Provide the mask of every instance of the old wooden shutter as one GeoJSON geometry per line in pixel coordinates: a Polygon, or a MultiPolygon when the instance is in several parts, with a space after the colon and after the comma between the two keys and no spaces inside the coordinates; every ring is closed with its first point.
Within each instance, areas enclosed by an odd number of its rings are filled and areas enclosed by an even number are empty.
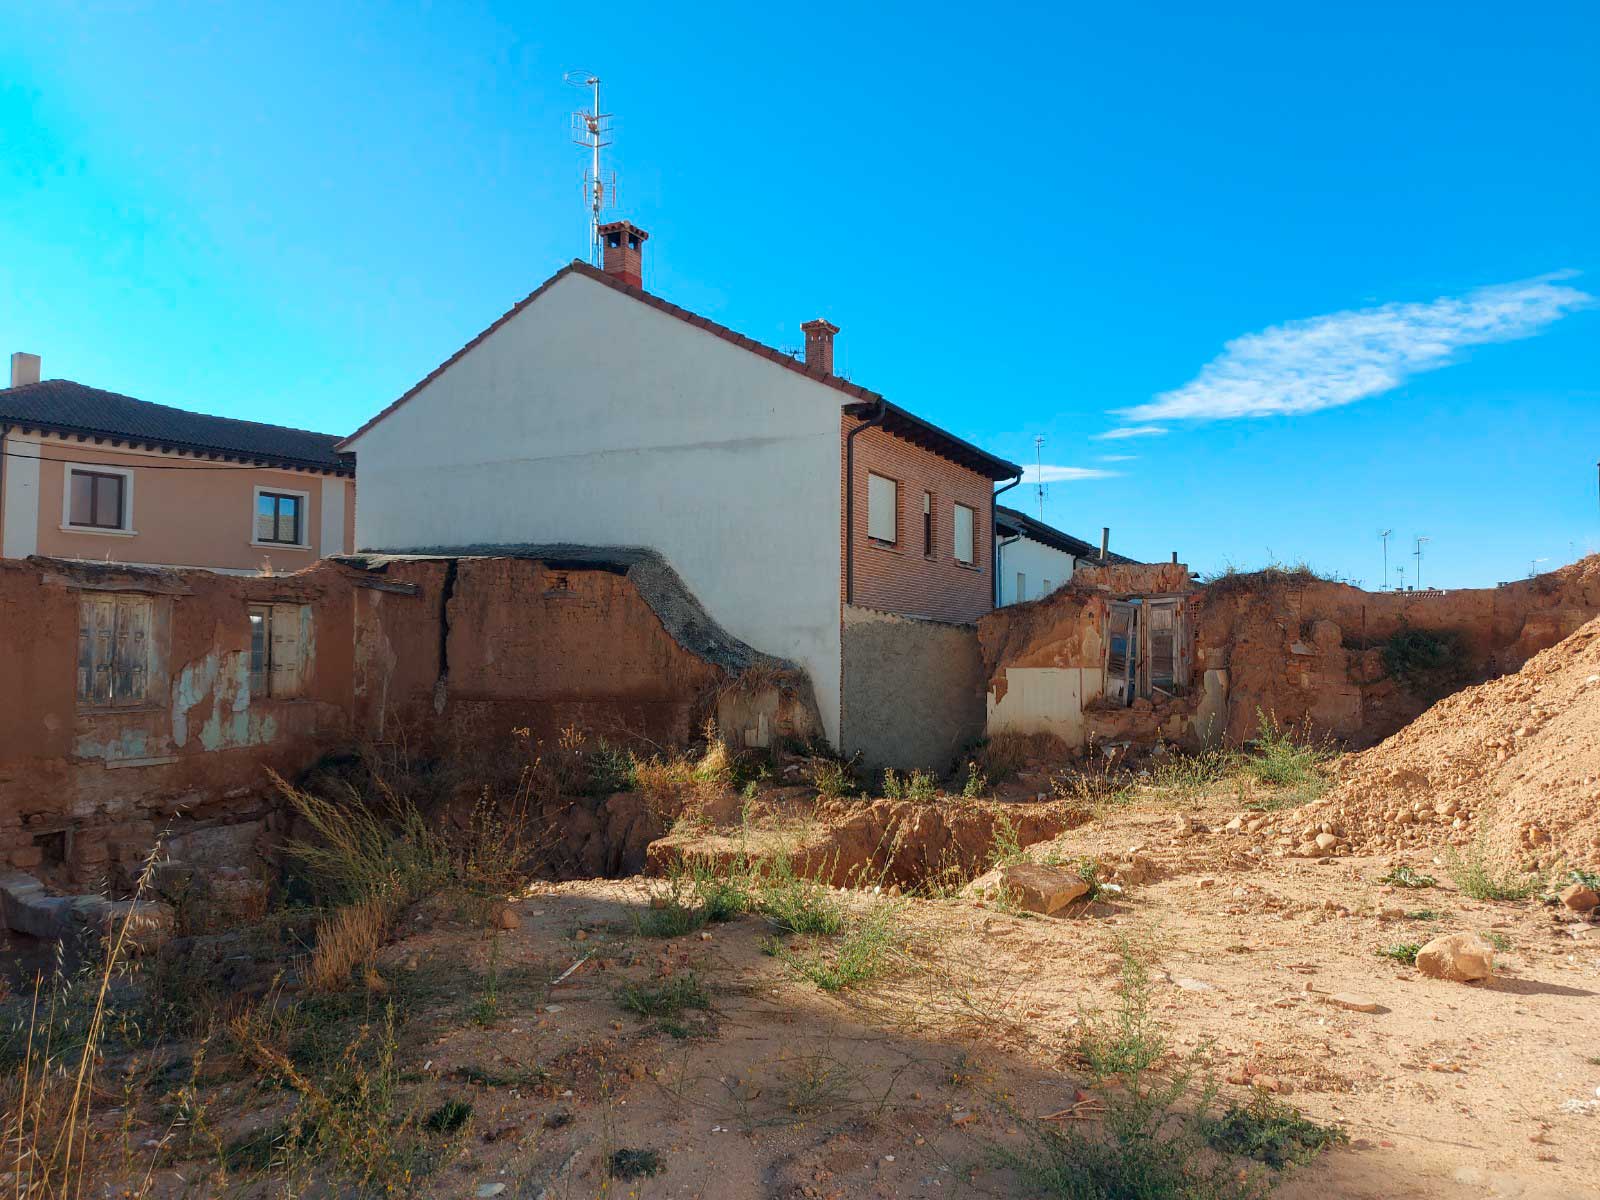
{"type": "Polygon", "coordinates": [[[146,699],[148,686],[152,602],[147,597],[124,596],[117,599],[115,650],[112,673],[112,703],[118,705],[142,703],[146,699]]]}
{"type": "Polygon", "coordinates": [[[279,604],[272,606],[270,623],[271,649],[270,661],[271,677],[270,693],[274,696],[293,696],[299,693],[303,674],[301,658],[301,622],[302,606],[279,604]]]}

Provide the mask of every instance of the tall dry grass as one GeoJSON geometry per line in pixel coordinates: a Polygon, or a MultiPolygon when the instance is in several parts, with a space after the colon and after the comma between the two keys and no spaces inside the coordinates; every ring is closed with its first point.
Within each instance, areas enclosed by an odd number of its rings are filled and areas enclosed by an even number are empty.
{"type": "MultiPolygon", "coordinates": [[[[13,1200],[75,1200],[94,1193],[109,1169],[94,1127],[95,1102],[99,1095],[97,1072],[103,1055],[112,986],[148,928],[147,899],[159,847],[150,854],[138,879],[132,904],[103,942],[103,958],[94,976],[85,1020],[76,1020],[65,1009],[78,1001],[61,969],[48,983],[42,974],[36,979],[19,1063],[0,1084],[0,1174],[8,1175],[13,1200]]],[[[128,1183],[129,1163],[122,1164],[123,1196],[140,1197],[149,1192],[154,1164],[154,1156],[128,1183]]]]}

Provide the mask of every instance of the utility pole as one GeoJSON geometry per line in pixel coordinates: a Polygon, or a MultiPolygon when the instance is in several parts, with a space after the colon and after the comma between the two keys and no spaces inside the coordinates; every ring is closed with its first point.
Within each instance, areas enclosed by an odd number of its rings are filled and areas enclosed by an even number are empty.
{"type": "Polygon", "coordinates": [[[1042,447],[1045,440],[1042,435],[1037,435],[1034,440],[1036,451],[1036,484],[1035,489],[1040,522],[1044,523],[1045,511],[1046,486],[1042,474],[1042,447]]]}
{"type": "Polygon", "coordinates": [[[1405,569],[1403,563],[1396,567],[1396,572],[1399,578],[1399,582],[1397,590],[1401,592],[1405,592],[1405,569]]]}
{"type": "Polygon", "coordinates": [[[1387,580],[1389,572],[1387,554],[1387,542],[1392,533],[1392,529],[1381,530],[1379,535],[1383,545],[1383,570],[1380,576],[1380,590],[1387,586],[1387,580]]]}
{"type": "Polygon", "coordinates": [[[1423,554],[1423,545],[1432,539],[1426,536],[1419,535],[1415,539],[1414,557],[1416,558],[1416,565],[1414,573],[1414,583],[1418,590],[1422,589],[1421,578],[1421,565],[1423,554]]]}

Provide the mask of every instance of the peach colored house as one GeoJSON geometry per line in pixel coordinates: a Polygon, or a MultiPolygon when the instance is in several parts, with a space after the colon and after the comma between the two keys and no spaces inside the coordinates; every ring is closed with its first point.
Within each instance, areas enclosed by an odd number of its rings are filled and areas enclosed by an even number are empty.
{"type": "Polygon", "coordinates": [[[294,572],[325,556],[351,550],[354,530],[354,460],[336,451],[337,436],[191,412],[135,399],[66,380],[40,380],[37,356],[13,354],[11,387],[0,391],[0,557],[44,556],[135,564],[195,567],[231,573],[294,572]]]}

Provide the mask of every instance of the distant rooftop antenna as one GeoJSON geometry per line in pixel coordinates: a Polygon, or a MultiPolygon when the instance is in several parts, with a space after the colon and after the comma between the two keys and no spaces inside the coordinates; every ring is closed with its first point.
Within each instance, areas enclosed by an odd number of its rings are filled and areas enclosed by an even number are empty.
{"type": "Polygon", "coordinates": [[[1046,494],[1046,487],[1042,473],[1042,447],[1045,441],[1043,435],[1036,435],[1034,440],[1036,449],[1036,481],[1035,488],[1040,521],[1044,522],[1044,514],[1046,494]]]}
{"type": "Polygon", "coordinates": [[[616,203],[616,176],[614,170],[608,174],[602,172],[601,150],[611,144],[612,114],[602,112],[600,104],[600,78],[586,71],[569,71],[563,76],[568,85],[591,90],[591,108],[575,110],[571,116],[573,142],[591,152],[591,161],[585,172],[583,187],[589,215],[590,263],[596,266],[602,265],[599,229],[603,211],[616,203]]]}

